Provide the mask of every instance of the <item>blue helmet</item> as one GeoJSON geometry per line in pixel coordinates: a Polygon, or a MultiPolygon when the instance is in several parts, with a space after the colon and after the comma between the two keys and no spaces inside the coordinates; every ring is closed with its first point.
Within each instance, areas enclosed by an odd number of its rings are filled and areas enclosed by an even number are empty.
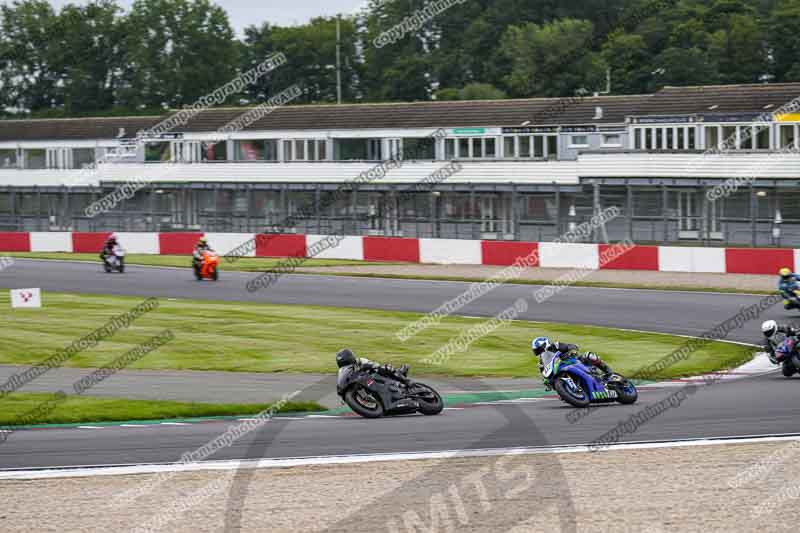
{"type": "Polygon", "coordinates": [[[538,356],[542,354],[546,349],[550,342],[549,338],[545,337],[538,337],[532,341],[532,350],[534,354],[538,356]]]}

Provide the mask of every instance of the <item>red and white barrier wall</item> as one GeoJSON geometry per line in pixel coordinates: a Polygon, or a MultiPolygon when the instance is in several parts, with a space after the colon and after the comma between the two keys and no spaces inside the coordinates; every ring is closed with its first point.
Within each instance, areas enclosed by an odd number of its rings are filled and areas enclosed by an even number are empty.
{"type": "MultiPolygon", "coordinates": [[[[776,274],[781,267],[800,268],[800,249],[767,249],[637,246],[608,261],[608,244],[575,244],[435,239],[410,239],[383,237],[345,237],[334,247],[318,244],[328,237],[319,235],[259,235],[247,233],[117,233],[122,244],[130,254],[190,255],[199,237],[205,235],[214,249],[223,254],[239,248],[239,255],[250,257],[307,257],[310,249],[315,258],[418,263],[509,266],[522,257],[528,257],[527,264],[547,268],[576,268],[711,273],[776,274]]],[[[0,252],[52,252],[99,253],[104,241],[110,233],[0,232],[0,252]]]]}

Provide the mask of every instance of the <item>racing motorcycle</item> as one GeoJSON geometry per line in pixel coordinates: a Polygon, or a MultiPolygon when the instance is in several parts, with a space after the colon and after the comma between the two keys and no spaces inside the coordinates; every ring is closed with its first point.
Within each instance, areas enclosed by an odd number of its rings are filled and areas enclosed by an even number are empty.
{"type": "Polygon", "coordinates": [[[214,251],[206,250],[201,253],[199,257],[194,258],[193,265],[195,276],[198,281],[209,279],[215,281],[219,280],[219,274],[218,270],[219,264],[219,257],[214,251]]]}
{"type": "Polygon", "coordinates": [[[575,407],[584,408],[594,403],[607,403],[618,402],[622,404],[634,404],[638,398],[638,392],[633,382],[616,373],[606,378],[599,369],[582,364],[574,355],[556,352],[549,361],[542,361],[541,371],[544,378],[547,390],[555,390],[561,400],[566,402],[575,407]]]}
{"type": "Polygon", "coordinates": [[[124,263],[125,251],[120,246],[116,245],[113,248],[110,254],[102,253],[101,258],[103,262],[104,269],[107,274],[116,271],[123,274],[125,268],[124,263]]]}
{"type": "Polygon", "coordinates": [[[800,310],[800,290],[796,290],[789,295],[783,293],[784,299],[784,305],[787,310],[796,309],[800,310]]]}
{"type": "Polygon", "coordinates": [[[377,418],[387,415],[393,415],[419,413],[429,416],[440,414],[445,406],[439,393],[429,386],[412,380],[405,375],[407,367],[400,371],[393,372],[389,375],[380,372],[378,368],[363,365],[358,361],[341,361],[337,358],[339,369],[337,383],[337,393],[354,412],[365,418],[377,418]]]}
{"type": "Polygon", "coordinates": [[[797,337],[788,336],[781,342],[780,346],[775,349],[775,362],[781,366],[782,374],[786,377],[791,377],[796,373],[800,373],[800,355],[797,351],[798,347],[798,341],[797,337]]]}

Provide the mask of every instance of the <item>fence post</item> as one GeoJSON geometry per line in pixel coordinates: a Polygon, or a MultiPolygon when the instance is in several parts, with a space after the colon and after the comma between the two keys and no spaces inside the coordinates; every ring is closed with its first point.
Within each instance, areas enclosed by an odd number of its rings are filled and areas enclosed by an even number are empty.
{"type": "Polygon", "coordinates": [[[626,205],[627,227],[626,236],[629,241],[633,241],[633,219],[634,199],[632,186],[628,182],[627,178],[625,182],[626,186],[626,191],[627,207],[626,205]]]}
{"type": "Polygon", "coordinates": [[[757,247],[757,222],[758,200],[756,194],[755,187],[752,183],[750,189],[751,211],[750,216],[751,214],[752,247],[757,247]]]}
{"type": "Polygon", "coordinates": [[[669,211],[668,207],[669,201],[669,192],[666,184],[663,182],[661,186],[662,190],[662,206],[663,228],[663,235],[662,239],[664,244],[669,243],[669,211]]]}

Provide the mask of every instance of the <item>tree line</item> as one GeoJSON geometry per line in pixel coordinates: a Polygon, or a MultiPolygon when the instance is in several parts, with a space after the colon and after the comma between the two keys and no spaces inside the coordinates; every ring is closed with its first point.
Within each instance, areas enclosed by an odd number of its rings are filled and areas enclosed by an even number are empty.
{"type": "MultiPolygon", "coordinates": [[[[800,0],[465,0],[431,18],[415,17],[420,24],[404,26],[404,38],[384,46],[375,46],[376,39],[430,4],[432,0],[371,0],[363,11],[341,17],[342,94],[344,102],[369,102],[474,99],[572,95],[604,90],[610,77],[612,94],[650,93],[667,86],[800,81],[800,0]]],[[[113,0],[96,0],[55,9],[45,0],[19,0],[0,6],[0,107],[5,115],[68,116],[159,113],[190,104],[277,52],[285,53],[288,63],[229,98],[228,106],[255,105],[297,83],[304,93],[294,103],[328,103],[336,101],[336,17],[318,17],[301,26],[283,27],[265,22],[248,27],[237,37],[223,8],[207,0],[138,0],[126,11],[113,0]]]]}

